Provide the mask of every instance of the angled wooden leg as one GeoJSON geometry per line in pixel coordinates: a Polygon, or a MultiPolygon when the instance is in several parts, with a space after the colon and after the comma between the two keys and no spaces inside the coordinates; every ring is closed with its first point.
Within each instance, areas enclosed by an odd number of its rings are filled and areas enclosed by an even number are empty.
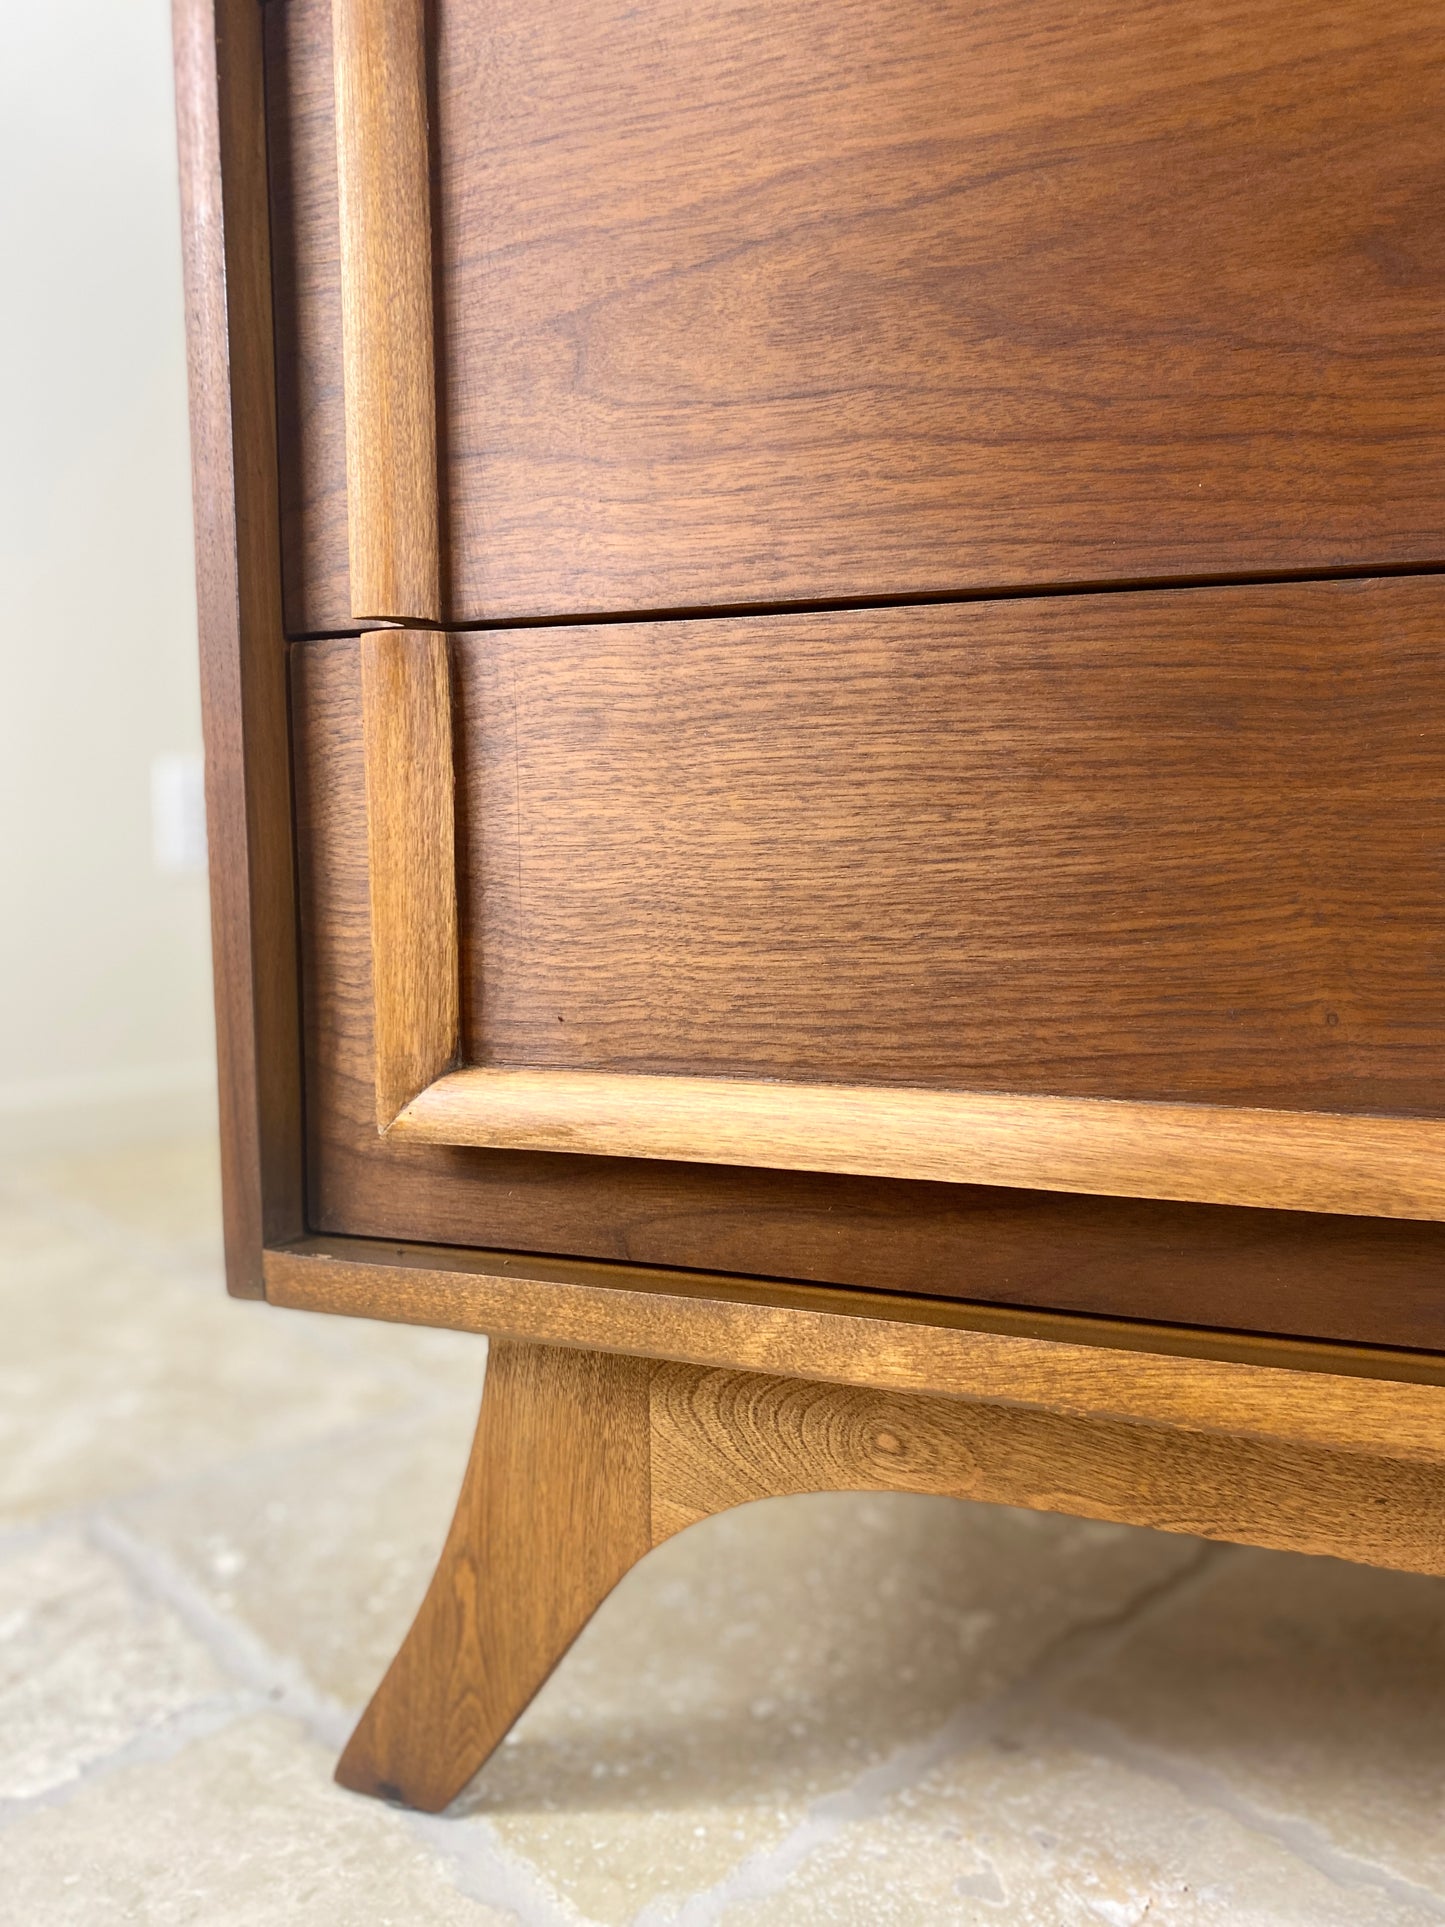
{"type": "Polygon", "coordinates": [[[654,1544],[710,1515],[768,1496],[824,1490],[897,1490],[1027,1506],[1436,1574],[1445,1572],[1445,1467],[1212,1433],[1199,1434],[1028,1409],[509,1342],[494,1342],[476,1441],[444,1553],[416,1621],[345,1751],[336,1776],[346,1786],[436,1812],[461,1790],[526,1706],[603,1598],[654,1544]]]}
{"type": "Polygon", "coordinates": [[[342,1755],[335,1776],[345,1787],[438,1812],[461,1790],[516,1720],[604,1597],[650,1547],[648,1361],[496,1340],[489,1354],[481,1416],[456,1512],[437,1569],[413,1626],[342,1755]]]}

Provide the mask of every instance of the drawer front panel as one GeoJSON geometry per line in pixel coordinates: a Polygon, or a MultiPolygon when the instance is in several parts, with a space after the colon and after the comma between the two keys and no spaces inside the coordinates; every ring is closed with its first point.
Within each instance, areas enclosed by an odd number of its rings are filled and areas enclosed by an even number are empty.
{"type": "MultiPolygon", "coordinates": [[[[1445,267],[1436,212],[1445,191],[1445,53],[1428,0],[1322,0],[1304,21],[1292,0],[1119,1],[1104,7],[1026,0],[989,8],[911,0],[746,0],[702,9],[679,0],[586,0],[566,8],[443,0],[434,9],[432,150],[443,515],[451,621],[1408,565],[1445,559],[1445,376],[1439,328],[1445,267]]],[[[289,618],[294,634],[349,624],[330,0],[269,8],[289,618]]]]}
{"type": "Polygon", "coordinates": [[[453,641],[463,821],[464,1062],[1439,1116],[1445,1108],[1445,583],[1430,579],[1056,598],[834,614],[490,632],[453,641]]]}
{"type": "MultiPolygon", "coordinates": [[[[1438,1115],[1442,746],[1435,710],[1445,584],[1422,580],[1058,598],[917,610],[487,633],[451,639],[462,1063],[547,1076],[645,1074],[661,1086],[707,1077],[736,1089],[827,1090],[827,1078],[921,1094],[997,1090],[1150,1114],[1168,1100],[1207,1118],[1342,1116],[1368,1134],[1379,1111],[1429,1133],[1438,1115]]],[[[565,1150],[434,1142],[379,1128],[372,897],[360,644],[343,639],[294,651],[313,1223],[324,1230],[601,1257],[1383,1343],[1440,1344],[1445,1234],[1438,1223],[1293,1210],[869,1176],[868,1168],[760,1169],[565,1150]]]]}

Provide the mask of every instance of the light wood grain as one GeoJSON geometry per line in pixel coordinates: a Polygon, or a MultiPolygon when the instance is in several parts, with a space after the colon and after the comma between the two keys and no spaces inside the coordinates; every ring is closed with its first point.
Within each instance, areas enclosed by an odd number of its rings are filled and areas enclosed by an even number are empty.
{"type": "Polygon", "coordinates": [[[441,607],[425,21],[425,0],[332,0],[333,71],[339,200],[341,301],[346,432],[350,617],[355,620],[436,621],[441,607]]]}
{"type": "Polygon", "coordinates": [[[603,1598],[650,1546],[646,1364],[626,1358],[497,1343],[489,1353],[480,1423],[448,1539],[416,1621],[343,1754],[336,1777],[349,1788],[436,1812],[461,1790],[531,1699],[603,1598]]]}
{"type": "Polygon", "coordinates": [[[390,1245],[365,1240],[313,1238],[267,1255],[267,1294],[274,1302],[305,1309],[475,1331],[541,1343],[598,1348],[694,1363],[1059,1412],[1077,1418],[1214,1433],[1432,1464],[1445,1464],[1445,1365],[1419,1355],[1057,1317],[908,1297],[515,1255],[390,1245]]]}
{"type": "Polygon", "coordinates": [[[370,891],[376,1101],[378,1128],[386,1129],[404,1104],[456,1061],[459,1029],[458,957],[450,691],[446,639],[434,632],[370,631],[361,641],[370,891]]]}
{"type": "Polygon", "coordinates": [[[228,1287],[236,1295],[261,1295],[263,1244],[296,1237],[304,1226],[300,1011],[287,679],[281,605],[276,409],[261,11],[252,0],[176,0],[173,8],[201,677],[217,1045],[224,1238],[228,1287]]]}
{"type": "Polygon", "coordinates": [[[714,1513],[764,1497],[828,1490],[906,1491],[1013,1505],[1433,1574],[1445,1573],[1445,1469],[1248,1440],[1079,1421],[1062,1415],[661,1364],[650,1379],[652,1531],[654,1541],[714,1513]]]}
{"type": "Polygon", "coordinates": [[[1435,1574],[1445,1573],[1445,1465],[1068,1416],[1051,1412],[498,1341],[491,1349],[480,1421],[451,1528],[418,1617],[345,1750],[336,1775],[348,1788],[437,1812],[475,1775],[607,1594],[650,1547],[704,1518],[759,1499],[818,1491],[899,1491],[1015,1505],[1435,1574]]]}
{"type": "Polygon", "coordinates": [[[968,1184],[1030,1187],[1322,1212],[1427,1219],[1445,1218],[1445,1122],[1221,1107],[597,1072],[539,1071],[469,1067],[450,1073],[410,1100],[391,1128],[400,1137],[429,1142],[853,1173],[968,1184]]]}

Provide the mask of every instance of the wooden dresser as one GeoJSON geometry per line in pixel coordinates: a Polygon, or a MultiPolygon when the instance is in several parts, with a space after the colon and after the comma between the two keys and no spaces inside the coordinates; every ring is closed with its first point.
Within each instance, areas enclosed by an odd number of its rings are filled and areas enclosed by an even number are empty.
{"type": "Polygon", "coordinates": [[[1426,0],[785,0],[176,0],[230,1287],[273,1303],[491,1333],[486,1401],[454,1528],[421,1615],[341,1762],[346,1784],[438,1808],[481,1764],[616,1579],[667,1533],[749,1498],[828,1487],[951,1492],[1441,1573],[1445,1551],[1445,40],[1426,0]]]}

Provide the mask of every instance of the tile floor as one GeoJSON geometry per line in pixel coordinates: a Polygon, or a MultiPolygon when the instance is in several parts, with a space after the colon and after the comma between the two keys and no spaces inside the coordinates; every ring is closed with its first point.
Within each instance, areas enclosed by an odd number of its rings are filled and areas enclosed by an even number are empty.
{"type": "Polygon", "coordinates": [[[1445,1920],[1445,1588],[1438,1582],[938,1499],[830,1496],[769,1502],[702,1525],[660,1549],[613,1596],[501,1752],[447,1817],[415,1817],[341,1793],[328,1778],[334,1752],[408,1622],[440,1540],[469,1441],[485,1354],[478,1339],[302,1316],[226,1300],[220,1287],[213,1147],[191,1141],[0,1170],[0,1920],[5,1926],[426,1927],[430,1924],[947,1927],[952,1923],[1381,1927],[1445,1920]]]}

